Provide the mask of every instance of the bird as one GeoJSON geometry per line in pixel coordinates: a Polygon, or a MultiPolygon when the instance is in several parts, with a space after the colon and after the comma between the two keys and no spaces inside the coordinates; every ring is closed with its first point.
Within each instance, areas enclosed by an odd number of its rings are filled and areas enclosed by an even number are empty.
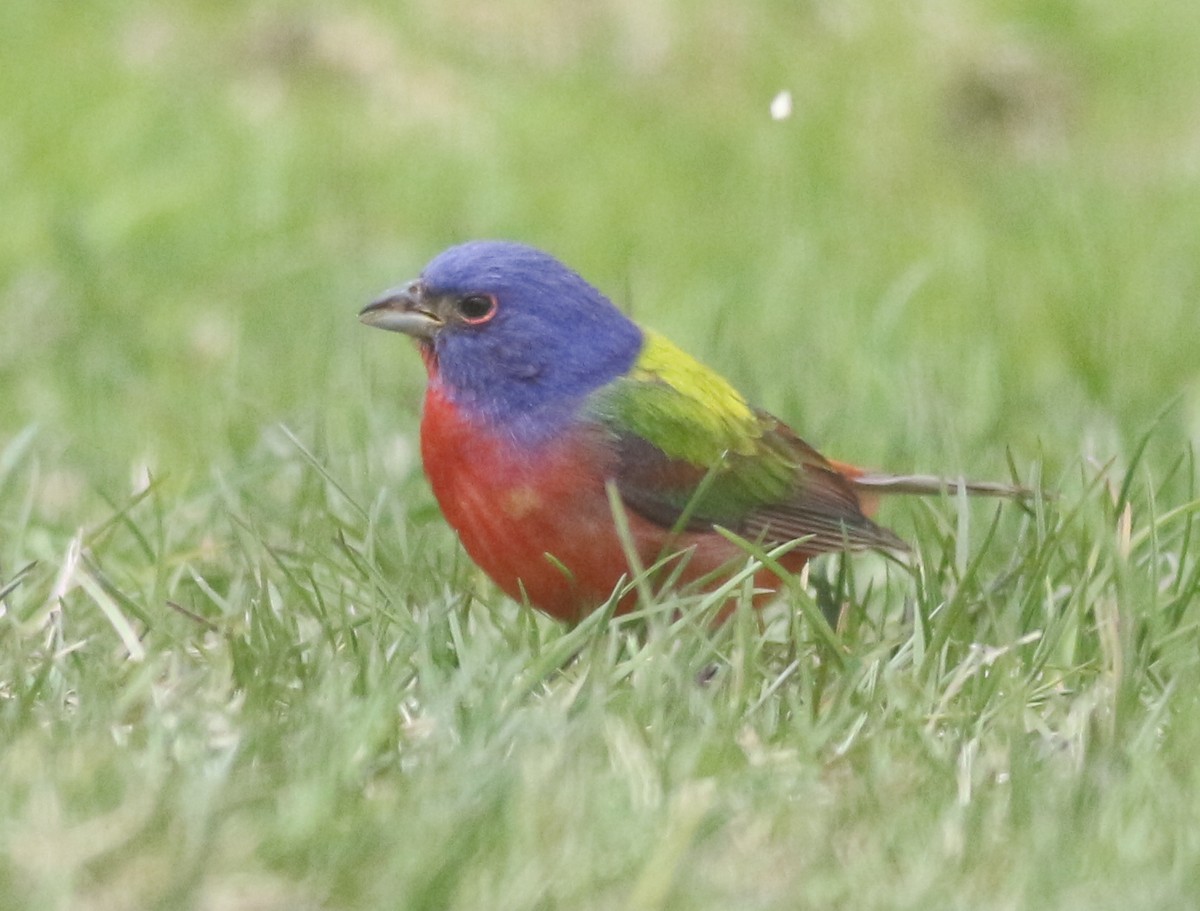
{"type": "Polygon", "coordinates": [[[603,606],[620,615],[638,606],[638,591],[627,583],[641,568],[657,566],[672,585],[714,588],[748,561],[744,541],[779,550],[775,568],[763,566],[752,574],[756,608],[772,599],[784,583],[778,570],[797,574],[809,559],[828,552],[874,550],[902,555],[909,544],[871,518],[881,494],[937,494],[962,489],[971,494],[1019,497],[1027,492],[1013,485],[876,472],[825,458],[780,419],[748,402],[729,381],[652,329],[641,327],[583,277],[546,251],[510,240],[472,240],[448,248],[433,258],[416,279],[387,290],[360,311],[360,321],[369,326],[401,333],[414,339],[427,375],[420,427],[420,450],[424,470],[440,509],[472,560],[510,597],[567,623],[576,623],[603,606]]]}

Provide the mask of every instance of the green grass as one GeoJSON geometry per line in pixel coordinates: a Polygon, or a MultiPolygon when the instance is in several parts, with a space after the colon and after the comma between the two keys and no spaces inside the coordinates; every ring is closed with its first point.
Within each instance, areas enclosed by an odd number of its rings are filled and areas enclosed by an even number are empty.
{"type": "Polygon", "coordinates": [[[780,908],[1189,908],[1200,893],[1200,573],[1194,445],[1200,430],[1200,189],[1195,112],[1200,104],[1200,6],[998,1],[977,4],[632,2],[386,5],[6,2],[0,15],[0,909],[780,908]],[[636,616],[564,629],[506,600],[470,565],[439,516],[416,462],[421,366],[404,344],[357,325],[356,309],[451,242],[473,236],[511,236],[551,248],[635,313],[720,369],[828,454],[870,465],[1032,481],[1055,495],[1032,505],[891,502],[882,519],[916,545],[911,571],[875,556],[823,560],[759,621],[744,611],[713,632],[704,599],[683,592],[646,602],[636,616]],[[767,105],[785,87],[795,95],[795,116],[775,123],[767,105]]]}

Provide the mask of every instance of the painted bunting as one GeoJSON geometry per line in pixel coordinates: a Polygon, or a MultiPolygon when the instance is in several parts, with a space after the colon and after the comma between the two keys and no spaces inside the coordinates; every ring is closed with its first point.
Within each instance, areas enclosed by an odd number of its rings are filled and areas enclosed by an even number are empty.
{"type": "MultiPolygon", "coordinates": [[[[720,527],[767,547],[798,541],[778,562],[793,574],[812,556],[835,550],[907,550],[905,542],[869,517],[880,493],[936,493],[959,486],[933,477],[883,475],[825,459],[779,419],[749,404],[726,380],[657,333],[639,326],[579,275],[545,252],[513,242],[474,241],[447,249],[430,262],[417,280],[388,291],[360,312],[363,323],[414,337],[428,375],[420,435],[423,465],[440,507],[470,556],[509,595],[562,620],[575,621],[606,602],[631,571],[628,542],[643,567],[675,554],[664,566],[677,584],[716,579],[746,560],[745,550],[715,530],[720,527]],[[628,527],[625,545],[615,516],[618,509],[628,527]]],[[[780,586],[779,576],[764,568],[755,575],[758,604],[780,586]]],[[[969,484],[969,492],[1004,495],[1018,492],[1007,485],[969,484]]],[[[619,613],[635,606],[636,595],[628,592],[615,607],[619,613]]]]}

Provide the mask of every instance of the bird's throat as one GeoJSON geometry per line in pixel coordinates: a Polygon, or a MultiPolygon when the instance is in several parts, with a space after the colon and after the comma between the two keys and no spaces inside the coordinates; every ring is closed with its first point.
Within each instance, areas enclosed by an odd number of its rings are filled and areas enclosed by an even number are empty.
{"type": "Polygon", "coordinates": [[[437,354],[431,340],[425,339],[416,340],[419,353],[424,364],[429,380],[437,379],[439,370],[437,354]]]}

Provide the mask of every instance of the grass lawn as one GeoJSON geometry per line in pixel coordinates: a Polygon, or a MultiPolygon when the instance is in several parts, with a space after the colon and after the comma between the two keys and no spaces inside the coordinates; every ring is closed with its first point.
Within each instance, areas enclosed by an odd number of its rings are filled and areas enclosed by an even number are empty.
{"type": "Polygon", "coordinates": [[[698,2],[643,0],[383,3],[5,0],[0,22],[0,909],[883,909],[1158,909],[1194,907],[1200,895],[1200,478],[1193,453],[1200,426],[1200,11],[1195,2],[698,2]],[[357,324],[356,310],[451,242],[505,236],[552,249],[629,310],[717,368],[831,456],[883,468],[1027,481],[1054,494],[1027,509],[979,501],[888,502],[881,519],[915,544],[909,568],[873,555],[823,559],[773,607],[710,631],[702,597],[666,593],[631,617],[564,628],[505,599],[469,562],[440,518],[415,454],[423,371],[407,344],[357,324]],[[793,112],[773,120],[771,100],[787,89],[793,112]]]}

